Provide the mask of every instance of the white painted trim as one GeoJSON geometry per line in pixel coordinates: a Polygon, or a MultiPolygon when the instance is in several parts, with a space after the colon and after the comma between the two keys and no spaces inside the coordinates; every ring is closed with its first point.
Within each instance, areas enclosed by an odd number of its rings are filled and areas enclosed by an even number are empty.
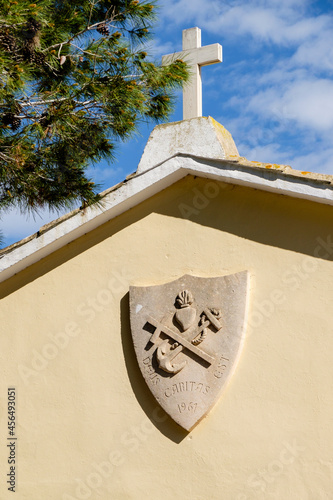
{"type": "Polygon", "coordinates": [[[0,282],[5,280],[76,239],[123,213],[188,175],[192,175],[214,180],[240,185],[320,203],[333,205],[333,186],[325,181],[302,178],[275,169],[265,170],[263,168],[231,163],[226,160],[213,160],[184,155],[177,155],[149,170],[134,176],[104,197],[102,201],[103,206],[92,206],[67,219],[4,255],[0,259],[0,282]]]}

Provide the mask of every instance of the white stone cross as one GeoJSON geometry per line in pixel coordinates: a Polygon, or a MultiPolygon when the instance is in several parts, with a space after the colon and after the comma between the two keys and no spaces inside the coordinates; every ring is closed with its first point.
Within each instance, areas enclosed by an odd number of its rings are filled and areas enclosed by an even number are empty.
{"type": "Polygon", "coordinates": [[[187,30],[183,30],[183,52],[167,55],[162,57],[162,65],[167,65],[177,59],[183,59],[189,65],[191,74],[189,82],[183,86],[183,120],[202,116],[202,88],[201,67],[204,66],[222,62],[222,47],[219,43],[201,47],[201,30],[196,27],[187,30]]]}

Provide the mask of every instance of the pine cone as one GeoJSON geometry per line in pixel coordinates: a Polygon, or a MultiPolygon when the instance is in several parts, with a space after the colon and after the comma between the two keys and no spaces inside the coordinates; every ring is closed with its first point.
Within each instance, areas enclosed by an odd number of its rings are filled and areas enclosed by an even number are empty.
{"type": "Polygon", "coordinates": [[[21,119],[17,117],[14,117],[12,122],[11,125],[12,130],[15,131],[20,127],[21,123],[21,119]]]}
{"type": "Polygon", "coordinates": [[[43,112],[39,120],[39,122],[41,126],[47,128],[50,123],[50,117],[49,117],[47,112],[43,112]]]}
{"type": "Polygon", "coordinates": [[[25,27],[27,31],[26,32],[25,34],[27,38],[33,38],[40,30],[42,26],[38,21],[33,18],[29,18],[27,23],[25,27]]]}
{"type": "Polygon", "coordinates": [[[37,21],[33,18],[29,18],[28,21],[24,27],[22,33],[24,41],[24,51],[26,59],[29,60],[29,53],[33,53],[34,49],[40,46],[40,32],[42,25],[37,21]]]}
{"type": "Polygon", "coordinates": [[[3,116],[2,121],[4,125],[10,125],[15,116],[14,113],[5,113],[3,116]]]}
{"type": "Polygon", "coordinates": [[[5,50],[9,52],[14,52],[18,49],[15,37],[7,33],[1,33],[0,36],[0,42],[2,46],[4,49],[5,50]]]}
{"type": "Polygon", "coordinates": [[[29,61],[27,62],[34,63],[35,61],[35,52],[32,47],[25,46],[24,51],[23,49],[23,54],[24,60],[29,61]]]}
{"type": "Polygon", "coordinates": [[[105,22],[103,23],[101,23],[97,29],[98,33],[99,33],[104,36],[108,36],[110,32],[108,27],[105,22]]]}
{"type": "Polygon", "coordinates": [[[13,131],[17,130],[20,126],[21,122],[21,119],[17,117],[16,117],[14,113],[10,112],[11,113],[7,113],[4,115],[2,120],[4,125],[9,125],[12,129],[13,131]]]}
{"type": "Polygon", "coordinates": [[[35,52],[35,63],[38,67],[38,65],[43,65],[45,62],[46,58],[45,54],[44,54],[40,52],[35,52]]]}
{"type": "Polygon", "coordinates": [[[42,65],[45,63],[46,57],[43,53],[39,52],[34,51],[36,50],[31,50],[27,47],[25,47],[24,52],[23,52],[25,60],[26,60],[31,63],[38,65],[36,66],[42,65]]]}

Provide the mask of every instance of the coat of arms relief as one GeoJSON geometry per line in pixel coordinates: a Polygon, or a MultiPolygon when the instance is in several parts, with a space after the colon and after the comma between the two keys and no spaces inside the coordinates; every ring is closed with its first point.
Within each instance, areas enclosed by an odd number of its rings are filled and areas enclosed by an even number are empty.
{"type": "Polygon", "coordinates": [[[130,287],[130,304],[131,328],[135,350],[140,369],[151,392],[162,407],[180,426],[189,431],[204,417],[216,402],[236,366],[243,345],[247,305],[249,277],[246,271],[232,275],[213,278],[202,278],[186,275],[171,283],[148,287],[130,287]]]}

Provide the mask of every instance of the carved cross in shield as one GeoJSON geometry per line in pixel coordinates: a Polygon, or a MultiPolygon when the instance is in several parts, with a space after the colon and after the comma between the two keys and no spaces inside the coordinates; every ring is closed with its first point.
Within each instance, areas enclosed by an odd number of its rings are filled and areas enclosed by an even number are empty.
{"type": "Polygon", "coordinates": [[[162,285],[147,287],[130,287],[130,298],[131,329],[138,363],[147,385],[163,409],[180,425],[187,430],[191,430],[208,412],[215,403],[234,370],[242,348],[246,315],[249,277],[246,271],[234,275],[215,278],[200,278],[187,275],[173,282],[162,285]]]}

